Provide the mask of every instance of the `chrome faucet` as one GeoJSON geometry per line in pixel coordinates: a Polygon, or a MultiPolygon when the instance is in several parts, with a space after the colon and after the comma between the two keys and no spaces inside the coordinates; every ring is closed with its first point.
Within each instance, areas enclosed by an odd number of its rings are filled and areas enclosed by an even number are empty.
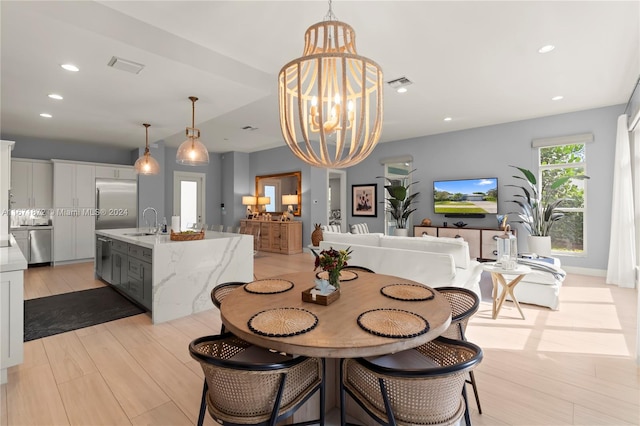
{"type": "Polygon", "coordinates": [[[142,215],[148,228],[150,233],[158,233],[159,229],[158,224],[158,214],[156,209],[152,207],[148,207],[146,208],[145,208],[142,215]],[[153,231],[148,221],[145,216],[148,210],[152,210],[154,212],[155,216],[154,226],[153,231]]]}

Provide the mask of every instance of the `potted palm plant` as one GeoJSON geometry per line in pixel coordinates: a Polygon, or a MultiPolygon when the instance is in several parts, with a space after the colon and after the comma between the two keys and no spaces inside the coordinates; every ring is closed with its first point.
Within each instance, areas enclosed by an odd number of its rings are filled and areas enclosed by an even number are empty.
{"type": "Polygon", "coordinates": [[[515,175],[512,177],[524,181],[526,185],[505,185],[520,189],[522,193],[514,195],[517,199],[509,201],[517,204],[521,208],[521,212],[511,212],[519,218],[515,223],[521,223],[529,233],[529,251],[548,257],[551,253],[551,244],[550,233],[553,226],[556,222],[563,218],[564,213],[558,210],[561,204],[571,200],[570,198],[553,198],[554,191],[570,181],[576,179],[581,180],[590,178],[585,175],[572,173],[572,169],[567,169],[566,173],[549,182],[546,182],[539,191],[536,177],[530,170],[516,166],[510,165],[520,171],[522,176],[515,175]]]}
{"type": "Polygon", "coordinates": [[[413,204],[420,192],[408,194],[410,187],[418,182],[407,183],[409,176],[416,170],[414,169],[407,174],[407,176],[399,179],[390,179],[386,177],[379,176],[378,178],[384,178],[388,183],[384,186],[388,193],[388,197],[385,201],[387,205],[387,208],[393,218],[396,222],[396,226],[395,235],[404,236],[408,236],[408,231],[406,227],[408,218],[416,209],[413,204]]]}

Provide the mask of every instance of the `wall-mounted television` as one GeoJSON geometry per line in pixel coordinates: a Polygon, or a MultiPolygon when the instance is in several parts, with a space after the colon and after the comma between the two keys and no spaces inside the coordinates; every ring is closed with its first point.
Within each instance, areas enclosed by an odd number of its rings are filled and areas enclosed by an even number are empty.
{"type": "Polygon", "coordinates": [[[452,180],[438,180],[433,183],[434,188],[433,192],[434,198],[434,212],[437,214],[443,214],[447,217],[483,217],[487,214],[497,214],[498,210],[498,179],[494,177],[492,178],[462,179],[452,180]]]}

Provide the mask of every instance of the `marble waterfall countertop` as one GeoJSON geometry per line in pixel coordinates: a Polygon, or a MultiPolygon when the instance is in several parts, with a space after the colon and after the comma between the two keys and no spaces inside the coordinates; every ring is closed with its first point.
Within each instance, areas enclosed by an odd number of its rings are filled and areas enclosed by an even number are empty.
{"type": "Polygon", "coordinates": [[[205,231],[205,236],[203,240],[181,241],[177,241],[171,240],[169,233],[163,233],[148,235],[131,235],[134,234],[147,233],[147,228],[126,228],[122,229],[114,229],[96,230],[96,235],[100,235],[113,238],[130,243],[153,249],[160,245],[169,244],[179,244],[205,241],[210,240],[228,239],[239,235],[239,234],[211,231],[205,231]]]}
{"type": "Polygon", "coordinates": [[[204,240],[182,241],[172,241],[167,234],[137,236],[132,234],[146,231],[133,228],[123,229],[97,230],[96,235],[105,236],[132,244],[152,249],[152,322],[158,323],[182,317],[213,308],[210,296],[211,290],[219,284],[232,281],[248,282],[253,280],[253,235],[206,231],[204,240]]]}
{"type": "Polygon", "coordinates": [[[27,262],[16,242],[15,238],[10,234],[10,246],[0,248],[0,272],[6,272],[23,270],[27,269],[27,262]]]}

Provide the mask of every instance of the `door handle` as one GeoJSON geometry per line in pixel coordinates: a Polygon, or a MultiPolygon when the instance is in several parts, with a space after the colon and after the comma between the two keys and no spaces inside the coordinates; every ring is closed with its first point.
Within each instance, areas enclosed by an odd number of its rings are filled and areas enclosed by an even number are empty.
{"type": "Polygon", "coordinates": [[[100,190],[98,187],[96,190],[96,221],[98,221],[100,217],[100,190]]]}

